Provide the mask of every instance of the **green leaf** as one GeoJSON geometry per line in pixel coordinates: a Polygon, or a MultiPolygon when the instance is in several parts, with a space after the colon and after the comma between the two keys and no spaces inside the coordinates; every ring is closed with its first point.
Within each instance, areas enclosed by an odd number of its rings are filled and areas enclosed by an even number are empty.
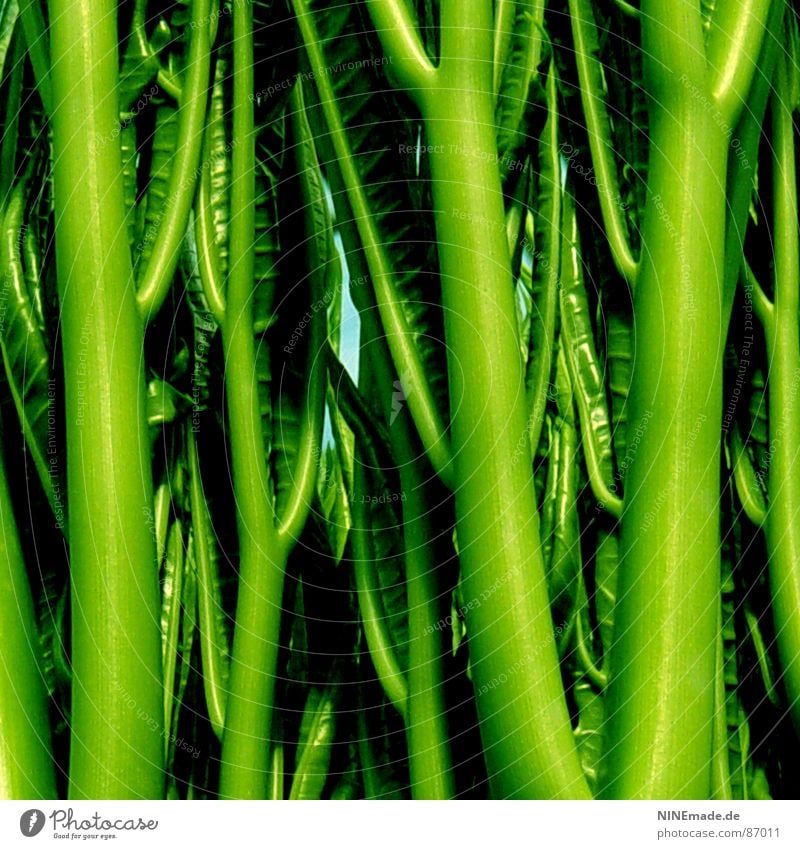
{"type": "Polygon", "coordinates": [[[201,479],[199,460],[192,425],[187,432],[191,524],[187,554],[188,570],[196,577],[197,615],[204,691],[209,718],[212,728],[221,741],[223,734],[229,666],[230,642],[222,596],[219,564],[219,544],[213,529],[211,518],[201,479]]]}
{"type": "Polygon", "coordinates": [[[19,13],[19,9],[18,0],[3,0],[0,4],[0,79],[4,77],[6,73],[6,60],[19,13]]]}
{"type": "Polygon", "coordinates": [[[60,432],[57,425],[58,391],[52,353],[47,342],[41,310],[36,308],[42,299],[38,266],[24,268],[21,251],[25,237],[31,238],[29,223],[23,223],[28,178],[16,184],[3,219],[0,252],[0,265],[5,283],[0,300],[4,315],[0,323],[0,344],[8,384],[25,438],[25,443],[51,507],[57,526],[66,532],[66,514],[63,454],[59,446],[60,432]]]}
{"type": "Polygon", "coordinates": [[[608,657],[614,637],[614,614],[616,601],[619,558],[619,536],[617,531],[610,532],[600,529],[598,533],[595,561],[595,583],[594,606],[599,635],[604,657],[608,657]]]}
{"type": "Polygon", "coordinates": [[[578,710],[578,723],[574,730],[579,759],[591,791],[594,793],[597,785],[598,774],[602,753],[602,730],[605,719],[605,706],[603,698],[586,679],[580,679],[573,688],[573,697],[578,710]]]}
{"type": "Polygon", "coordinates": [[[561,271],[560,307],[565,351],[575,389],[577,405],[580,415],[582,443],[592,489],[599,503],[617,517],[621,514],[622,500],[618,493],[613,464],[612,433],[606,393],[604,368],[597,353],[584,277],[584,260],[581,254],[575,204],[571,196],[564,193],[564,234],[561,271]]]}
{"type": "Polygon", "coordinates": [[[297,760],[290,795],[291,800],[320,800],[328,778],[331,758],[331,751],[336,729],[335,689],[332,685],[323,689],[313,686],[308,696],[301,724],[297,760]]]}
{"type": "Polygon", "coordinates": [[[531,86],[536,80],[542,52],[545,0],[520,0],[516,4],[516,14],[513,28],[508,45],[508,52],[502,63],[503,67],[497,101],[495,118],[500,172],[503,177],[522,171],[521,160],[517,158],[519,150],[528,138],[525,116],[529,108],[531,86]]]}
{"type": "Polygon", "coordinates": [[[168,537],[166,557],[164,564],[162,580],[162,607],[161,614],[162,658],[164,674],[164,709],[165,753],[169,753],[173,718],[175,713],[175,688],[177,661],[180,641],[181,601],[184,576],[184,541],[181,523],[177,520],[171,527],[168,537]]]}

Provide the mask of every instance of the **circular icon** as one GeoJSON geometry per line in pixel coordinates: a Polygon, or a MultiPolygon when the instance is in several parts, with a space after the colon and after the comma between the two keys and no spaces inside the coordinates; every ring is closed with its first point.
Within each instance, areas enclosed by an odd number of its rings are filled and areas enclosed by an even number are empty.
{"type": "Polygon", "coordinates": [[[31,809],[22,814],[20,821],[20,829],[23,835],[29,837],[33,837],[39,834],[43,828],[45,823],[45,815],[41,810],[35,809],[31,809]]]}

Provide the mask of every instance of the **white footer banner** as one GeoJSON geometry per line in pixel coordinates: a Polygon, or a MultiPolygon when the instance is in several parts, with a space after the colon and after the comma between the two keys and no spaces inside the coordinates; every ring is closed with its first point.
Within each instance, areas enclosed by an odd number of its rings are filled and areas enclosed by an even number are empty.
{"type": "Polygon", "coordinates": [[[601,847],[641,849],[645,847],[800,847],[800,803],[792,801],[711,803],[689,802],[520,802],[491,801],[431,802],[178,802],[174,801],[104,802],[19,802],[0,802],[0,847],[33,847],[86,843],[126,847],[182,849],[248,849],[252,847],[335,847],[347,845],[348,849],[424,849],[440,847],[487,849],[601,847]]]}

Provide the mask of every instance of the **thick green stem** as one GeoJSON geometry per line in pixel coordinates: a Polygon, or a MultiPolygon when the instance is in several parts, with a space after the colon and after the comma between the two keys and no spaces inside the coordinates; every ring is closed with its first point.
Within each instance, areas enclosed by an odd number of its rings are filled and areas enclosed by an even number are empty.
{"type": "Polygon", "coordinates": [[[699,5],[689,0],[651,0],[642,6],[644,70],[650,95],[650,162],[642,257],[634,307],[636,353],[630,397],[630,427],[642,427],[640,446],[626,473],[621,556],[610,677],[602,794],[614,798],[707,798],[709,793],[719,582],[719,478],[723,348],[722,291],[725,198],[726,138],[707,106],[708,88],[699,5]]]}
{"type": "Polygon", "coordinates": [[[150,451],[144,409],[143,328],[135,300],[123,194],[121,152],[113,130],[118,126],[116,5],[109,0],[51,0],[50,11],[53,102],[53,155],[57,256],[66,394],[68,499],[70,507],[70,557],[72,600],[72,661],[73,673],[70,768],[70,795],[74,798],[160,798],[163,792],[162,699],[160,605],[153,535],[147,524],[152,506],[150,451]],[[91,141],[107,137],[110,142],[94,152],[91,141]]]}
{"type": "Polygon", "coordinates": [[[238,141],[233,153],[231,207],[237,211],[231,222],[230,253],[233,263],[229,276],[223,340],[225,354],[227,405],[240,550],[239,587],[223,741],[220,786],[220,798],[266,799],[269,792],[270,742],[284,574],[287,548],[278,544],[271,487],[268,476],[257,389],[253,327],[255,164],[252,91],[253,77],[252,6],[245,2],[234,5],[234,85],[233,132],[238,141]]]}
{"type": "MultiPolygon", "coordinates": [[[[441,595],[435,558],[435,515],[430,511],[431,499],[423,494],[434,473],[424,459],[424,452],[415,433],[408,411],[403,409],[390,425],[393,454],[399,469],[402,499],[408,617],[408,673],[406,723],[412,795],[414,799],[453,799],[455,790],[444,694],[444,658],[446,650],[441,636],[446,630],[440,602],[441,595]]],[[[394,374],[389,353],[382,338],[374,309],[362,310],[362,373],[368,386],[377,387],[391,385],[394,374]]],[[[384,417],[392,415],[388,396],[373,391],[373,403],[382,409],[384,417]]]]}
{"type": "Polygon", "coordinates": [[[46,691],[40,664],[40,655],[34,608],[2,457],[0,454],[0,730],[0,799],[52,799],[56,797],[56,784],[50,744],[46,691]]]}
{"type": "Polygon", "coordinates": [[[489,0],[445,0],[442,5],[442,53],[438,87],[429,94],[423,111],[428,142],[432,147],[431,165],[448,347],[453,440],[456,470],[457,529],[465,594],[483,601],[467,613],[472,671],[492,793],[500,797],[584,798],[589,792],[576,754],[558,664],[541,555],[528,434],[523,366],[517,341],[514,295],[504,224],[503,198],[496,163],[491,52],[492,15],[489,0]]]}
{"type": "Polygon", "coordinates": [[[777,640],[784,682],[795,727],[800,729],[800,334],[798,328],[798,308],[800,301],[800,251],[798,247],[798,213],[793,121],[788,62],[782,56],[778,63],[776,91],[772,99],[774,208],[773,235],[775,250],[775,292],[774,319],[767,327],[767,347],[769,358],[769,423],[770,457],[766,530],[769,558],[769,573],[777,640]]]}

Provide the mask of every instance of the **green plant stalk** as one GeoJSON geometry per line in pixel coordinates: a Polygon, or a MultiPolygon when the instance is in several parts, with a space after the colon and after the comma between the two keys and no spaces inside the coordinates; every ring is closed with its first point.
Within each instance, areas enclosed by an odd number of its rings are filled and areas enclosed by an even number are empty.
{"type": "Polygon", "coordinates": [[[386,614],[382,605],[372,542],[367,493],[369,492],[363,457],[357,452],[354,473],[352,516],[353,524],[350,532],[353,556],[353,566],[360,613],[368,649],[378,679],[386,695],[403,719],[407,722],[408,696],[408,685],[393,649],[386,614]]]}
{"type": "Polygon", "coordinates": [[[455,792],[444,692],[444,659],[447,651],[442,639],[439,581],[432,543],[435,532],[430,512],[423,494],[426,482],[431,476],[425,464],[407,413],[403,410],[395,423],[398,431],[395,444],[400,471],[401,488],[406,497],[403,503],[406,575],[409,621],[408,719],[407,732],[412,795],[413,799],[451,799],[455,792]]]}
{"type": "Polygon", "coordinates": [[[431,168],[448,350],[458,539],[464,588],[468,598],[489,598],[467,614],[472,672],[492,794],[498,797],[583,798],[590,795],[575,750],[554,641],[540,545],[529,436],[526,430],[526,399],[523,366],[517,340],[515,305],[496,152],[491,52],[491,4],[485,0],[443,0],[442,56],[435,83],[419,96],[429,145],[433,145],[431,168]]]}
{"type": "Polygon", "coordinates": [[[0,729],[0,799],[56,799],[56,782],[51,750],[46,691],[40,664],[40,655],[35,613],[2,455],[0,455],[0,729]]]}
{"type": "Polygon", "coordinates": [[[614,149],[609,126],[601,64],[597,54],[599,48],[592,4],[586,0],[569,0],[570,19],[572,28],[576,63],[580,82],[580,92],[591,154],[592,164],[595,170],[598,195],[602,218],[612,256],[617,270],[633,289],[638,271],[638,262],[632,253],[616,169],[614,149]]]}
{"type": "Polygon", "coordinates": [[[52,89],[49,76],[50,72],[50,62],[45,22],[39,0],[23,0],[20,4],[20,17],[30,60],[36,82],[36,86],[46,113],[51,115],[53,104],[52,89]]]}
{"type": "Polygon", "coordinates": [[[154,538],[147,521],[153,506],[149,442],[144,411],[143,326],[136,306],[123,194],[121,152],[113,133],[118,124],[116,5],[108,0],[52,0],[50,7],[53,107],[52,113],[55,213],[59,224],[56,241],[66,395],[73,673],[69,796],[76,799],[161,798],[163,793],[162,693],[160,607],[154,538]],[[92,151],[92,139],[109,138],[101,151],[92,151]]]}
{"type": "MultiPolygon", "coordinates": [[[[409,408],[435,470],[447,486],[451,484],[451,453],[446,433],[410,331],[395,291],[394,275],[375,224],[349,145],[345,129],[338,111],[322,43],[317,34],[307,0],[291,0],[319,93],[320,104],[330,131],[331,144],[339,161],[339,168],[362,245],[372,284],[394,362],[403,365],[396,370],[404,375],[409,408]]],[[[398,54],[392,72],[411,75],[414,85],[424,88],[435,73],[418,40],[400,38],[396,44],[398,54]]],[[[398,24],[410,26],[410,15],[403,1],[393,0],[375,5],[370,1],[370,12],[375,15],[382,36],[390,37],[403,31],[392,29],[398,24]]]]}
{"type": "Polygon", "coordinates": [[[730,139],[731,149],[728,159],[728,201],[725,258],[723,317],[726,327],[729,322],[737,285],[742,269],[743,247],[749,216],[750,203],[756,183],[756,168],[765,112],[770,93],[773,88],[773,78],[776,59],[781,48],[781,28],[786,0],[772,0],[760,53],[745,107],[730,139]]]}
{"type": "MultiPolygon", "coordinates": [[[[404,408],[389,426],[394,458],[399,468],[403,512],[408,618],[408,671],[406,723],[412,798],[432,800],[454,798],[455,790],[444,693],[444,658],[447,650],[442,641],[442,614],[439,601],[441,594],[432,544],[435,533],[425,491],[431,484],[433,470],[425,461],[424,449],[418,439],[408,410],[404,408]]],[[[392,386],[394,377],[390,354],[381,336],[375,308],[371,306],[361,312],[362,326],[362,352],[369,352],[362,363],[365,385],[373,387],[392,386]]],[[[373,403],[382,408],[383,417],[391,413],[388,394],[373,390],[373,403]]]]}
{"type": "Polygon", "coordinates": [[[269,794],[270,738],[285,564],[289,549],[278,544],[271,486],[267,469],[257,389],[253,327],[253,305],[255,209],[255,141],[252,93],[253,73],[252,7],[247,2],[234,6],[233,133],[237,141],[232,160],[231,208],[237,211],[231,222],[230,255],[234,262],[229,275],[225,319],[222,326],[226,368],[226,393],[240,551],[239,584],[222,749],[220,798],[265,799],[269,794]]]}
{"type": "Polygon", "coordinates": [[[719,478],[723,348],[722,285],[725,205],[726,137],[708,106],[708,84],[699,5],[682,0],[648,0],[642,10],[645,77],[650,96],[650,166],[641,263],[634,306],[636,351],[630,398],[630,428],[642,423],[643,432],[638,451],[626,472],[621,557],[610,671],[608,720],[601,789],[606,798],[708,798],[714,702],[715,652],[720,585],[719,534],[719,478]]]}
{"type": "Polygon", "coordinates": [[[778,648],[784,681],[794,726],[800,730],[800,334],[798,330],[798,308],[800,304],[800,251],[798,247],[798,213],[794,133],[788,61],[782,56],[776,69],[776,89],[772,99],[773,189],[773,237],[775,249],[775,299],[772,320],[765,325],[769,363],[769,447],[768,508],[765,528],[769,555],[769,575],[778,648]]]}
{"type": "Polygon", "coordinates": [[[226,687],[229,674],[228,651],[225,636],[217,626],[221,601],[218,570],[210,549],[216,542],[212,536],[213,532],[200,474],[198,454],[195,438],[191,427],[187,427],[187,450],[189,457],[189,467],[193,546],[197,569],[198,597],[198,619],[203,675],[203,685],[209,719],[215,733],[221,742],[224,732],[227,691],[226,687]]]}
{"type": "Polygon", "coordinates": [[[176,148],[176,161],[172,169],[166,206],[159,225],[154,246],[137,293],[137,299],[143,318],[148,321],[155,316],[167,295],[173,279],[194,196],[202,147],[209,79],[210,59],[209,28],[208,24],[211,0],[191,0],[191,22],[186,77],[181,93],[178,121],[178,136],[176,148]]]}

